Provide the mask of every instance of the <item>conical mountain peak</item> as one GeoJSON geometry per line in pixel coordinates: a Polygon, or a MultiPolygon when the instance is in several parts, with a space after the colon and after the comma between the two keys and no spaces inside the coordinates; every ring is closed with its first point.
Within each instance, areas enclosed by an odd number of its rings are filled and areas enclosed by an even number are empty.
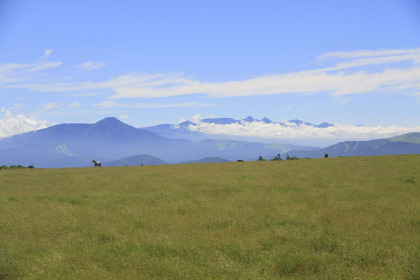
{"type": "Polygon", "coordinates": [[[111,125],[124,124],[123,122],[118,119],[114,117],[107,117],[97,122],[96,123],[96,124],[100,124],[103,125],[101,124],[111,125]]]}

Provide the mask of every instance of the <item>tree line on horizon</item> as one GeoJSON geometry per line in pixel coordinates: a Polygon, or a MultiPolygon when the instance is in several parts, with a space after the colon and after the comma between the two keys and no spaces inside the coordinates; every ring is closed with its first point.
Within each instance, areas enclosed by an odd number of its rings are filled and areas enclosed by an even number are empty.
{"type": "Polygon", "coordinates": [[[8,166],[5,165],[1,166],[0,165],[0,169],[19,169],[30,168],[34,168],[34,165],[30,165],[27,167],[20,165],[12,165],[8,166]]]}
{"type": "MultiPolygon", "coordinates": [[[[272,157],[271,161],[280,161],[284,159],[282,159],[280,154],[278,154],[273,158],[272,157]]],[[[300,158],[293,156],[289,156],[291,155],[287,154],[285,160],[296,160],[300,158]]],[[[265,159],[260,155],[258,159],[258,161],[267,161],[269,160],[265,159]]]]}

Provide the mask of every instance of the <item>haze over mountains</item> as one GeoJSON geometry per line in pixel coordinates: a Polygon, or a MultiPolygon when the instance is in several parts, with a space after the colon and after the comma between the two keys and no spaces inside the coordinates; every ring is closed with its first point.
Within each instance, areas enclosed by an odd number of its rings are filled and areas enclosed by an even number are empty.
{"type": "MultiPolygon", "coordinates": [[[[211,162],[245,160],[257,160],[260,155],[269,159],[280,153],[284,159],[287,154],[301,158],[308,157],[322,157],[326,152],[331,156],[381,155],[415,153],[420,153],[420,133],[411,133],[403,136],[369,141],[347,141],[321,149],[316,147],[298,146],[290,144],[266,143],[230,140],[227,135],[211,135],[198,131],[193,131],[195,123],[186,121],[178,125],[169,124],[137,129],[112,117],[104,119],[93,124],[60,124],[43,129],[0,139],[0,165],[31,165],[48,168],[59,167],[76,167],[91,166],[92,157],[99,160],[106,166],[151,164],[211,162]],[[208,139],[222,137],[218,139],[208,139]]],[[[233,124],[248,121],[259,121],[249,117],[243,120],[237,120],[226,118],[200,120],[206,123],[233,124]]],[[[326,123],[312,126],[320,128],[327,128],[333,125],[326,123]]],[[[302,124],[300,120],[293,120],[289,123],[302,124]]],[[[272,122],[267,119],[261,120],[267,123],[272,122]]]]}

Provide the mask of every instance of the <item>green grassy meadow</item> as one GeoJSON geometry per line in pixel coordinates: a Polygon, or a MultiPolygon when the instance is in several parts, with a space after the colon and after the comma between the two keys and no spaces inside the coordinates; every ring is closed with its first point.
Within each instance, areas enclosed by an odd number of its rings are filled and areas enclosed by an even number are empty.
{"type": "Polygon", "coordinates": [[[0,170],[0,279],[338,279],[420,279],[420,155],[362,157],[294,160],[290,161],[169,165],[156,166],[49,169],[12,169],[0,170]]]}

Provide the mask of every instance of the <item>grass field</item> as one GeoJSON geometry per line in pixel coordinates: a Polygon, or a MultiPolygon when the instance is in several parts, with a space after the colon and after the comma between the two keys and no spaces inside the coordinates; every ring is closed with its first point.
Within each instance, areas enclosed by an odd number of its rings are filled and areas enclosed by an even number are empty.
{"type": "Polygon", "coordinates": [[[313,159],[286,161],[149,166],[137,167],[42,169],[14,169],[0,170],[0,279],[279,279],[420,279],[420,155],[313,159]]]}

